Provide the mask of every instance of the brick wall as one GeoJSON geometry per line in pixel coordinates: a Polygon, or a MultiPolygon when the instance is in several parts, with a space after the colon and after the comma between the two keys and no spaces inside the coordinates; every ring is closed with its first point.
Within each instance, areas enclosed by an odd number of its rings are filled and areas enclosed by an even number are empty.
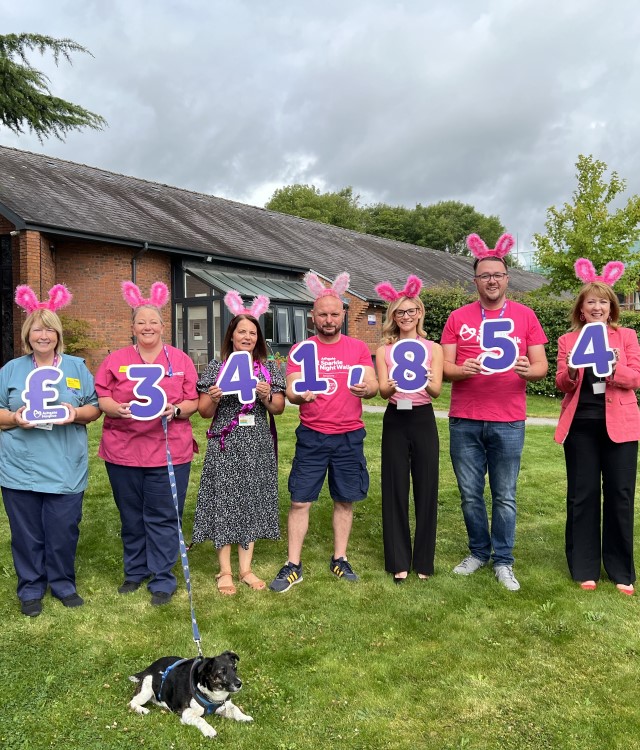
{"type": "Polygon", "coordinates": [[[380,344],[382,336],[382,323],[384,316],[384,308],[372,305],[365,301],[348,293],[345,296],[349,299],[348,334],[365,342],[373,355],[380,344]],[[369,315],[375,316],[375,324],[369,324],[369,315]]]}
{"type": "MultiPolygon", "coordinates": [[[[70,317],[86,320],[90,325],[90,337],[104,345],[83,353],[93,373],[109,351],[131,344],[131,310],[122,298],[120,287],[121,281],[132,279],[131,260],[139,249],[69,238],[51,238],[32,231],[22,231],[19,237],[14,238],[13,274],[14,285],[27,284],[32,287],[40,300],[46,299],[50,288],[57,283],[64,283],[73,294],[73,302],[63,312],[70,317]]],[[[171,258],[167,255],[150,251],[137,258],[136,281],[144,297],[148,297],[151,284],[155,281],[163,281],[171,290],[171,258]]],[[[20,330],[27,313],[16,307],[14,317],[14,347],[16,355],[21,354],[20,330]]],[[[169,342],[171,338],[172,309],[170,304],[164,308],[165,338],[169,342]]]]}

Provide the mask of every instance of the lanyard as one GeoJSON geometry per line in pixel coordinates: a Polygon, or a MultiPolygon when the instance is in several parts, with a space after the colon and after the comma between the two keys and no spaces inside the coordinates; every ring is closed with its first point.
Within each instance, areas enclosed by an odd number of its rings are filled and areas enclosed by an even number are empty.
{"type": "MultiPolygon", "coordinates": [[[[505,300],[498,317],[499,319],[503,317],[505,313],[507,305],[507,300],[505,300]]],[[[481,309],[482,321],[486,320],[486,313],[485,308],[481,305],[483,304],[479,303],[481,309]]]]}
{"type": "MultiPolygon", "coordinates": [[[[54,357],[53,362],[51,366],[53,367],[57,367],[60,361],[59,355],[55,354],[54,357]]],[[[32,360],[33,368],[36,369],[39,367],[36,360],[34,355],[32,353],[32,360]]]]}
{"type": "MultiPolygon", "coordinates": [[[[168,350],[166,345],[163,345],[163,349],[165,356],[167,360],[168,366],[167,376],[171,378],[173,376],[173,372],[171,362],[169,356],[168,350]]],[[[143,358],[137,345],[134,346],[134,347],[138,355],[143,363],[147,364],[143,358]]]]}

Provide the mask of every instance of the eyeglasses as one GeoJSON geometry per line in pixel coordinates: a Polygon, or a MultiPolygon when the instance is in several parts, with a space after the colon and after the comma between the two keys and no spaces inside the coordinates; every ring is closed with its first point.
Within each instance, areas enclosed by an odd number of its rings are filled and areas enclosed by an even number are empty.
{"type": "Polygon", "coordinates": [[[402,310],[396,310],[394,314],[395,317],[402,318],[406,316],[413,317],[419,312],[419,308],[415,307],[414,308],[410,308],[402,310]]]}
{"type": "Polygon", "coordinates": [[[486,273],[481,274],[476,276],[473,278],[486,282],[490,281],[491,279],[495,279],[496,281],[500,281],[509,275],[505,272],[492,273],[494,274],[486,273]]]}

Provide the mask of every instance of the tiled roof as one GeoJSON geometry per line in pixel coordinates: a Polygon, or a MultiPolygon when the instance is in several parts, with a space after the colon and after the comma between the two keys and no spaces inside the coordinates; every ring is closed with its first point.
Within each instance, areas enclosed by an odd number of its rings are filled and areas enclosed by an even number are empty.
{"type": "MultiPolygon", "coordinates": [[[[23,226],[60,231],[143,244],[169,251],[187,251],[203,255],[313,270],[331,280],[344,269],[351,274],[350,291],[366,299],[376,299],[374,286],[385,279],[402,286],[410,273],[415,273],[429,286],[443,282],[468,284],[472,274],[471,259],[360,233],[235,202],[37,154],[0,146],[0,213],[15,222],[17,217],[23,226]]],[[[538,274],[514,270],[510,274],[510,288],[520,291],[534,290],[545,282],[538,274]]]]}

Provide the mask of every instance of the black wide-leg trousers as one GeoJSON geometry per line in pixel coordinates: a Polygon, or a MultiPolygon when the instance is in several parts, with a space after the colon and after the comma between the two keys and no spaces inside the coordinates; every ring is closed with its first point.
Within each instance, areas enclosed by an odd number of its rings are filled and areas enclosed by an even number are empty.
{"type": "Polygon", "coordinates": [[[439,439],[432,404],[414,407],[410,410],[398,410],[393,404],[389,404],[385,412],[383,422],[381,472],[383,537],[385,568],[390,573],[413,570],[423,575],[433,575],[434,563],[436,534],[439,464],[439,439]],[[415,535],[412,549],[409,515],[409,497],[412,480],[415,509],[415,535]]]}
{"type": "Polygon", "coordinates": [[[638,441],[615,443],[609,438],[604,420],[574,419],[564,446],[567,475],[567,517],[565,539],[566,556],[572,578],[577,581],[599,580],[602,563],[609,578],[615,583],[632,584],[636,578],[633,556],[634,497],[636,481],[638,441]]]}

